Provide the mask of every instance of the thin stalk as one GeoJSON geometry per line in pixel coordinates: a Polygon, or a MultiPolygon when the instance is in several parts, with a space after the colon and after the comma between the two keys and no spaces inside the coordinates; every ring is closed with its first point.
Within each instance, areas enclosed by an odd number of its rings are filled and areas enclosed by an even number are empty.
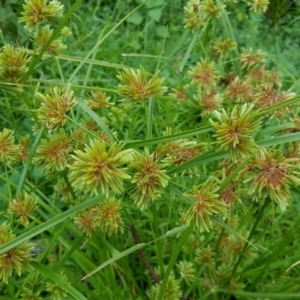
{"type": "Polygon", "coordinates": [[[76,199],[76,196],[74,191],[68,179],[67,174],[65,169],[62,173],[61,171],[61,175],[67,186],[69,191],[73,198],[74,199],[76,199]]]}
{"type": "MultiPolygon", "coordinates": [[[[152,97],[149,101],[148,106],[145,107],[146,121],[146,138],[147,140],[152,138],[153,122],[153,114],[154,100],[152,97]]],[[[151,153],[151,145],[149,145],[149,149],[151,153]]]]}
{"type": "Polygon", "coordinates": [[[40,51],[38,55],[37,55],[33,58],[31,63],[29,67],[29,69],[23,78],[22,81],[23,85],[26,82],[31,75],[35,67],[41,59],[43,55],[48,48],[48,47],[55,38],[60,32],[62,28],[77,8],[81,3],[81,0],[77,0],[64,17],[62,21],[60,22],[58,26],[54,31],[52,35],[48,41],[45,44],[40,51]]]}
{"type": "MultiPolygon", "coordinates": [[[[160,270],[160,276],[163,276],[164,265],[163,264],[163,248],[160,240],[156,240],[155,244],[156,244],[157,251],[157,255],[158,263],[160,270]]],[[[157,211],[155,202],[152,205],[152,211],[153,223],[155,235],[156,239],[160,237],[158,225],[157,211]]]]}
{"type": "MultiPolygon", "coordinates": [[[[266,198],[261,208],[253,226],[249,235],[247,239],[250,241],[254,233],[259,222],[260,221],[264,211],[267,206],[268,200],[268,198],[266,198]]],[[[248,245],[246,242],[245,244],[242,251],[241,252],[231,274],[231,277],[233,277],[242,259],[242,255],[246,249],[247,249],[248,245]]]]}
{"type": "Polygon", "coordinates": [[[186,242],[188,238],[192,232],[194,227],[194,226],[193,222],[186,230],[181,233],[179,240],[171,256],[166,270],[164,276],[163,280],[161,284],[160,289],[158,296],[158,300],[162,300],[163,298],[164,289],[165,289],[168,279],[173,268],[176,262],[176,260],[183,246],[186,242]]]}

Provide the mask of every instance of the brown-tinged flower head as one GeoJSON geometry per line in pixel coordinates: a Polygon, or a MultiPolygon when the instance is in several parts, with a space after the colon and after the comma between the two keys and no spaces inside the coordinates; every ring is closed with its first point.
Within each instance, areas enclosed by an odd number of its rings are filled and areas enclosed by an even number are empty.
{"type": "Polygon", "coordinates": [[[221,16],[221,11],[220,7],[216,4],[214,0],[205,0],[204,2],[203,0],[203,4],[201,8],[201,14],[204,18],[209,20],[214,19],[219,19],[221,16]]]}
{"type": "MultiPolygon", "coordinates": [[[[230,261],[231,262],[231,265],[225,264],[227,263],[223,264],[219,263],[215,270],[215,278],[216,282],[220,282],[220,283],[225,281],[226,279],[230,277],[232,271],[233,270],[229,267],[235,264],[232,264],[233,261],[230,261]]],[[[229,261],[229,258],[225,258],[228,260],[229,261]]]]}
{"type": "Polygon", "coordinates": [[[238,276],[237,278],[230,280],[229,285],[230,286],[228,286],[231,291],[244,291],[244,290],[246,286],[243,282],[238,282],[239,278],[238,276]]]}
{"type": "Polygon", "coordinates": [[[116,200],[115,198],[110,198],[101,202],[96,206],[93,208],[95,218],[94,225],[94,229],[98,228],[103,231],[109,234],[110,235],[118,232],[122,233],[124,225],[121,214],[122,206],[122,204],[120,200],[116,200]]]}
{"type": "Polygon", "coordinates": [[[210,115],[213,111],[220,108],[223,100],[221,94],[219,93],[214,89],[210,91],[199,91],[199,93],[194,98],[198,103],[201,109],[201,115],[204,116],[210,115]]]}
{"type": "MultiPolygon", "coordinates": [[[[286,100],[291,98],[295,96],[295,93],[289,92],[282,92],[271,83],[269,83],[262,87],[256,89],[255,99],[255,103],[256,107],[260,108],[264,108],[269,107],[286,100]]],[[[290,107],[286,106],[286,107],[279,109],[272,113],[273,116],[281,116],[290,110],[290,107]]]]}
{"type": "Polygon", "coordinates": [[[131,165],[135,171],[132,182],[136,184],[136,188],[132,191],[131,197],[134,201],[136,205],[140,207],[141,209],[145,209],[151,204],[159,198],[163,189],[167,186],[169,178],[165,173],[167,171],[163,170],[168,164],[162,164],[154,158],[154,154],[150,154],[146,148],[144,156],[138,152],[134,152],[134,158],[131,165]]]}
{"type": "Polygon", "coordinates": [[[95,216],[94,209],[93,207],[89,209],[81,212],[74,218],[75,223],[79,226],[80,229],[84,231],[87,235],[87,236],[91,236],[92,232],[94,228],[95,222],[95,216]]]}
{"type": "Polygon", "coordinates": [[[88,136],[85,130],[81,128],[77,127],[74,131],[70,133],[70,138],[74,149],[84,149],[85,143],[86,145],[89,141],[89,140],[88,136]]]}
{"type": "Polygon", "coordinates": [[[196,10],[200,10],[201,6],[201,1],[203,0],[188,0],[187,2],[187,6],[191,6],[196,10]]]}
{"type": "Polygon", "coordinates": [[[22,161],[24,163],[26,163],[27,159],[29,155],[29,150],[31,143],[31,139],[29,135],[22,137],[19,140],[19,157],[18,159],[22,161]]]}
{"type": "Polygon", "coordinates": [[[159,78],[159,70],[153,76],[142,67],[137,70],[130,69],[126,69],[122,72],[117,75],[117,77],[121,82],[123,84],[119,84],[117,88],[117,94],[123,97],[122,102],[125,103],[134,103],[143,101],[144,99],[157,97],[163,95],[167,90],[167,88],[163,86],[164,78],[159,78]],[[149,76],[151,78],[148,80],[149,76]]]}
{"type": "Polygon", "coordinates": [[[53,0],[48,4],[46,0],[25,0],[25,4],[23,4],[23,8],[22,17],[19,18],[19,22],[24,22],[26,27],[30,30],[34,29],[35,26],[40,24],[45,21],[51,22],[56,18],[62,16],[63,12],[63,6],[59,1],[53,0]]]}
{"type": "Polygon", "coordinates": [[[226,57],[229,53],[231,51],[235,49],[237,45],[235,41],[229,38],[228,38],[224,40],[219,40],[212,42],[212,51],[215,56],[219,59],[222,59],[226,57]]]}
{"type": "MultiPolygon", "coordinates": [[[[51,298],[54,300],[61,300],[67,296],[67,292],[60,284],[56,283],[49,283],[49,281],[46,285],[46,290],[50,292],[51,294],[51,298]]],[[[59,277],[62,278],[63,281],[68,282],[69,282],[69,280],[66,274],[63,271],[59,273],[59,277]]]]}
{"type": "Polygon", "coordinates": [[[242,68],[245,69],[249,69],[253,67],[254,66],[260,66],[264,64],[265,59],[266,55],[263,51],[259,50],[258,50],[255,52],[252,51],[252,49],[251,47],[248,51],[244,50],[241,54],[241,58],[242,68]]]}
{"type": "MultiPolygon", "coordinates": [[[[20,277],[23,271],[31,270],[30,262],[31,256],[30,251],[34,248],[34,244],[26,242],[21,244],[10,250],[0,254],[0,280],[5,283],[8,283],[8,279],[12,274],[14,270],[20,277]]],[[[12,240],[16,237],[12,232],[8,225],[4,223],[0,227],[0,246],[12,240]]]]}
{"type": "Polygon", "coordinates": [[[207,245],[209,246],[198,248],[196,251],[195,258],[195,262],[200,265],[210,266],[214,266],[215,264],[215,260],[214,258],[215,254],[210,245],[207,245]]]}
{"type": "Polygon", "coordinates": [[[41,101],[41,105],[37,112],[38,117],[41,121],[43,125],[47,127],[48,129],[53,130],[65,124],[67,119],[65,114],[74,107],[77,103],[73,95],[73,91],[71,89],[71,85],[69,85],[64,93],[61,89],[57,87],[52,88],[49,90],[49,94],[44,95],[38,92],[34,96],[41,101]]]}
{"type": "Polygon", "coordinates": [[[94,119],[90,118],[90,119],[84,121],[85,125],[84,123],[85,128],[86,128],[90,131],[97,131],[95,130],[99,129],[99,125],[97,123],[94,119]]]}
{"type": "Polygon", "coordinates": [[[22,289],[22,293],[19,295],[21,296],[20,300],[42,300],[42,298],[40,296],[40,292],[35,292],[31,289],[24,287],[22,289]]]}
{"type": "Polygon", "coordinates": [[[171,93],[168,95],[175,98],[179,100],[180,102],[186,100],[187,98],[186,93],[189,87],[189,85],[185,85],[182,89],[173,88],[171,89],[171,93]]]}
{"type": "MultiPolygon", "coordinates": [[[[239,202],[239,203],[244,209],[243,204],[241,198],[241,193],[240,184],[243,180],[242,175],[243,172],[241,171],[233,178],[229,184],[227,184],[225,188],[220,192],[219,193],[219,200],[225,202],[229,208],[229,212],[231,212],[234,202],[239,202]]],[[[220,183],[224,182],[229,175],[234,171],[235,171],[237,167],[237,163],[233,163],[230,159],[226,158],[221,162],[221,166],[218,170],[213,173],[219,181],[220,183]]],[[[242,161],[237,162],[241,164],[242,161]]]]}
{"type": "Polygon", "coordinates": [[[217,139],[217,143],[220,144],[220,149],[229,150],[231,159],[235,162],[240,158],[246,156],[251,155],[257,151],[258,147],[255,142],[251,135],[259,131],[260,121],[259,119],[255,120],[257,113],[253,111],[253,104],[244,104],[241,106],[236,106],[230,111],[225,111],[223,108],[221,112],[217,111],[214,111],[213,114],[217,120],[217,123],[210,119],[210,122],[216,130],[216,134],[214,135],[217,139]]]}
{"type": "Polygon", "coordinates": [[[132,149],[122,150],[123,146],[124,145],[115,143],[108,147],[104,141],[95,140],[91,140],[89,145],[85,146],[84,150],[76,150],[74,155],[72,155],[73,163],[69,165],[70,171],[70,176],[69,174],[70,181],[75,189],[91,193],[92,194],[98,194],[99,188],[103,194],[108,195],[110,188],[115,193],[122,193],[124,189],[123,186],[123,180],[131,177],[123,171],[125,170],[119,167],[129,162],[132,158],[132,149]]]}
{"type": "Polygon", "coordinates": [[[0,162],[6,163],[8,164],[12,164],[16,162],[20,150],[19,146],[14,143],[14,133],[12,130],[4,128],[0,133],[0,162]]]}
{"type": "Polygon", "coordinates": [[[292,199],[290,188],[291,186],[300,184],[299,174],[299,165],[294,163],[299,158],[285,158],[281,152],[277,150],[269,150],[262,148],[250,164],[250,168],[247,169],[247,178],[244,182],[250,182],[250,186],[247,193],[256,201],[269,197],[273,201],[278,204],[281,209],[285,210],[289,200],[292,199]]]}
{"type": "MultiPolygon", "coordinates": [[[[167,300],[180,300],[181,298],[182,293],[180,289],[180,285],[178,280],[176,280],[173,272],[172,270],[167,280],[167,282],[164,288],[163,293],[162,299],[167,300]]],[[[148,295],[149,300],[155,300],[159,299],[158,297],[161,286],[161,282],[159,283],[154,285],[149,289],[146,291],[147,297],[148,295]]]]}
{"type": "Polygon", "coordinates": [[[197,63],[195,67],[191,69],[188,73],[192,80],[192,83],[198,85],[199,88],[202,88],[206,90],[210,90],[215,87],[216,83],[217,75],[217,71],[215,67],[213,62],[207,62],[206,60],[202,60],[202,61],[197,63]]]}
{"type": "Polygon", "coordinates": [[[25,226],[29,225],[29,221],[30,215],[35,209],[37,205],[38,196],[33,196],[26,193],[24,193],[19,195],[9,203],[8,207],[8,211],[11,213],[19,215],[19,222],[25,226]]]}
{"type": "Polygon", "coordinates": [[[261,66],[255,67],[249,70],[249,71],[247,74],[247,81],[254,85],[258,85],[263,84],[267,82],[267,75],[268,71],[265,69],[263,65],[261,66]]]}
{"type": "Polygon", "coordinates": [[[230,82],[226,89],[224,94],[226,98],[230,100],[235,103],[238,102],[254,102],[254,94],[250,83],[246,81],[242,81],[238,76],[236,77],[235,77],[233,81],[230,82]]]}
{"type": "Polygon", "coordinates": [[[219,195],[216,193],[219,188],[216,183],[214,179],[209,179],[198,186],[193,186],[193,193],[185,193],[184,196],[189,199],[193,201],[193,202],[186,216],[186,223],[190,224],[194,224],[195,228],[199,229],[200,232],[205,231],[209,231],[210,228],[212,228],[212,222],[210,218],[211,215],[219,214],[223,216],[228,216],[228,211],[227,206],[224,202],[219,200],[219,195]]]}
{"type": "MultiPolygon", "coordinates": [[[[179,139],[177,140],[171,141],[164,144],[158,144],[156,150],[156,158],[162,158],[164,163],[165,162],[170,165],[179,165],[186,162],[207,151],[207,143],[199,142],[195,140],[183,139],[179,139]]],[[[192,174],[198,174],[199,172],[198,168],[197,167],[186,170],[192,174]]],[[[172,135],[172,128],[168,127],[163,134],[165,136],[172,135]]],[[[184,170],[183,174],[186,172],[184,170]]]]}
{"type": "MultiPolygon", "coordinates": [[[[242,255],[244,257],[250,258],[256,256],[257,252],[257,249],[253,247],[247,247],[245,250],[245,244],[248,243],[244,240],[249,240],[249,235],[249,231],[243,227],[242,228],[236,229],[238,233],[238,235],[230,233],[226,238],[226,246],[224,250],[229,253],[230,253],[235,257],[242,255]],[[244,236],[244,239],[240,238],[244,236]]],[[[252,243],[253,241],[250,240],[252,243]]]]}
{"type": "Polygon", "coordinates": [[[182,279],[189,285],[194,282],[195,278],[195,269],[193,263],[188,261],[179,261],[178,265],[177,263],[176,266],[177,270],[180,275],[181,279],[182,279]]]}
{"type": "Polygon", "coordinates": [[[50,172],[57,171],[61,171],[66,168],[68,162],[69,154],[72,149],[71,140],[62,128],[58,133],[48,136],[48,140],[42,139],[41,143],[37,148],[35,158],[34,156],[34,161],[38,163],[45,171],[50,172]]]}
{"type": "MultiPolygon", "coordinates": [[[[33,35],[33,37],[39,47],[42,48],[47,44],[48,40],[52,37],[53,33],[53,29],[51,29],[49,25],[45,25],[47,26],[40,27],[33,35]]],[[[50,44],[47,48],[47,52],[52,55],[57,55],[61,53],[68,48],[67,47],[67,46],[63,43],[61,39],[57,38],[57,39],[52,40],[50,44]]]]}
{"type": "Polygon", "coordinates": [[[192,31],[192,32],[204,25],[204,21],[200,14],[200,9],[201,5],[199,0],[195,6],[190,0],[184,8],[184,17],[183,21],[184,27],[185,28],[192,31]]]}
{"type": "Polygon", "coordinates": [[[18,82],[28,70],[28,64],[31,59],[25,49],[21,48],[17,49],[10,45],[11,44],[7,44],[1,49],[0,56],[0,77],[8,81],[14,82],[18,82]]]}
{"type": "Polygon", "coordinates": [[[230,212],[232,208],[235,201],[241,203],[241,200],[239,194],[239,190],[238,192],[236,185],[233,183],[231,183],[227,185],[220,194],[219,196],[219,200],[222,201],[227,204],[230,212]]]}
{"type": "Polygon", "coordinates": [[[111,97],[108,97],[105,92],[104,92],[100,90],[92,94],[92,99],[91,99],[85,102],[91,109],[102,109],[107,108],[111,106],[111,104],[109,101],[111,97]]]}
{"type": "Polygon", "coordinates": [[[252,3],[249,3],[250,7],[250,10],[254,12],[255,13],[265,13],[267,9],[270,2],[269,0],[252,0],[252,3]]]}

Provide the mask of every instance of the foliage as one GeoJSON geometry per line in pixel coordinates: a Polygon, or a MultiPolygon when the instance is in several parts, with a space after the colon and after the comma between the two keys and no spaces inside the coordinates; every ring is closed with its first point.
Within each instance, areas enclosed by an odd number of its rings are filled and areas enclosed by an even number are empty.
{"type": "Polygon", "coordinates": [[[300,142],[299,95],[297,48],[292,45],[285,52],[281,50],[286,41],[299,39],[292,16],[299,12],[299,5],[284,1],[253,0],[125,1],[65,1],[27,0],[23,3],[11,0],[0,11],[0,104],[3,112],[0,121],[0,261],[1,299],[168,299],[298,299],[299,229],[300,142]]]}

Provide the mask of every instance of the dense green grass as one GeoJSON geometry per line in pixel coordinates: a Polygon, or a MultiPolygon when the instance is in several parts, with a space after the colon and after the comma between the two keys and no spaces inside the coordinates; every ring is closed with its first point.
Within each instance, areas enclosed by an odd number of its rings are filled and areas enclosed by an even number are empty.
{"type": "Polygon", "coordinates": [[[187,2],[178,0],[118,1],[60,1],[64,6],[64,15],[50,22],[53,32],[48,44],[39,47],[33,34],[18,21],[24,9],[19,1],[9,0],[0,8],[0,105],[2,113],[0,117],[0,261],[1,299],[227,299],[299,299],[299,293],[299,174],[299,131],[298,34],[295,20],[299,18],[299,4],[286,1],[272,1],[266,13],[253,13],[245,1],[223,6],[219,0],[209,2],[220,9],[218,18],[206,19],[203,25],[193,30],[185,28],[187,2]],[[4,71],[10,55],[5,53],[9,44],[19,50],[23,46],[30,59],[22,75],[13,77],[4,71]],[[49,53],[49,43],[59,37],[67,46],[67,50],[49,53]],[[70,100],[62,121],[54,112],[58,112],[56,104],[66,98],[70,100]],[[258,61],[252,66],[246,66],[244,53],[251,48],[258,61]],[[60,30],[67,26],[73,34],[64,37],[60,30]],[[143,79],[143,74],[154,82],[150,88],[143,79]],[[27,206],[36,201],[35,209],[31,211],[27,206]],[[208,71],[205,77],[201,76],[201,67],[208,71]],[[242,91],[233,88],[242,81],[242,91]],[[263,77],[253,72],[263,70],[263,77]],[[91,105],[91,99],[98,103],[98,107],[91,105]],[[214,43],[226,40],[227,45],[214,43]],[[20,259],[19,264],[10,258],[20,259]]]}

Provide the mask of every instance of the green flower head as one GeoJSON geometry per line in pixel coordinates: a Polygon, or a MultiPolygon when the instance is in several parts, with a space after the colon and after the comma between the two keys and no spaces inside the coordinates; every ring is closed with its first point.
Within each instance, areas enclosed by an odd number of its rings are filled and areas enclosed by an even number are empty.
{"type": "Polygon", "coordinates": [[[123,180],[131,177],[123,171],[125,170],[120,167],[131,160],[131,149],[121,151],[123,145],[114,143],[107,149],[105,141],[91,140],[90,145],[86,145],[84,151],[79,150],[75,151],[75,155],[72,155],[73,163],[69,166],[70,170],[70,180],[74,188],[83,191],[90,192],[93,194],[98,194],[99,188],[103,194],[108,195],[110,188],[115,193],[119,193],[123,192],[123,180]]]}

